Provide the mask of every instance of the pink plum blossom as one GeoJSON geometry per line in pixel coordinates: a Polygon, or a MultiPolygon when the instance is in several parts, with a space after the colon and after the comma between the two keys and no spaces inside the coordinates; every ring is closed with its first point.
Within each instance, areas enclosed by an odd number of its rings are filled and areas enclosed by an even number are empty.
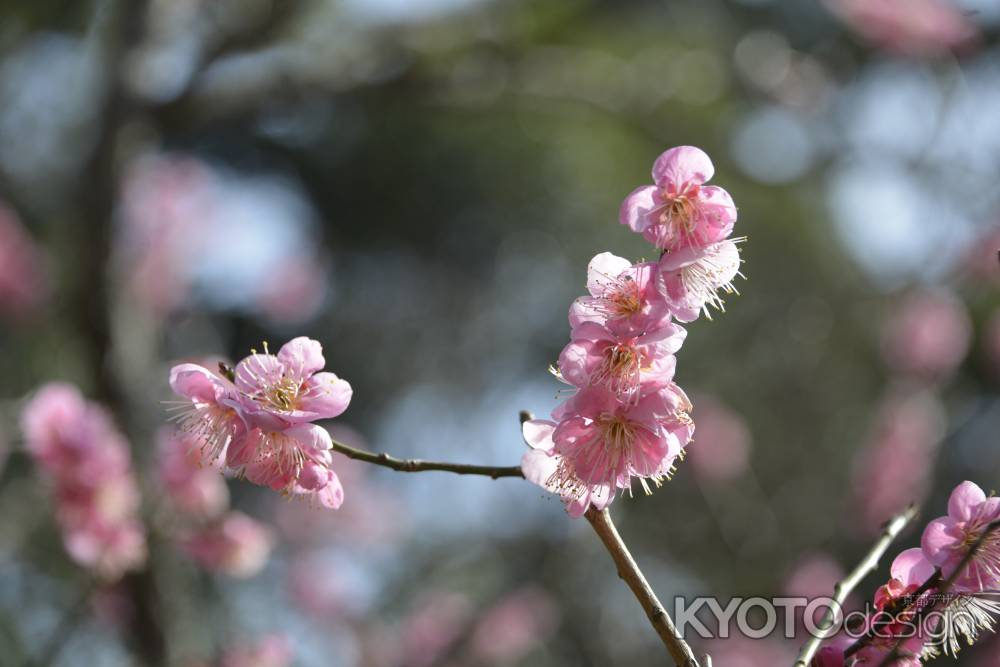
{"type": "Polygon", "coordinates": [[[227,508],[229,499],[228,489],[219,469],[222,460],[217,460],[205,467],[201,455],[197,448],[198,444],[162,428],[157,437],[158,445],[158,462],[157,471],[160,483],[173,507],[189,516],[209,518],[216,516],[227,508]]]}
{"type": "Polygon", "coordinates": [[[936,56],[967,46],[976,41],[978,34],[976,27],[956,4],[943,0],[826,0],[827,6],[855,31],[868,41],[888,51],[902,55],[916,57],[936,56]]]}
{"type": "Polygon", "coordinates": [[[617,335],[607,328],[594,322],[583,322],[572,330],[571,341],[560,354],[559,365],[560,378],[577,388],[594,387],[604,388],[623,401],[634,402],[639,399],[641,388],[645,393],[669,385],[673,377],[676,364],[674,353],[679,350],[687,332],[677,325],[666,323],[651,331],[636,337],[617,335]]]}
{"type": "Polygon", "coordinates": [[[684,248],[704,246],[725,239],[731,232],[738,214],[729,194],[720,187],[703,185],[714,175],[714,167],[709,157],[700,149],[690,146],[680,146],[668,150],[659,156],[653,166],[652,175],[655,185],[640,186],[623,201],[619,221],[663,250],[672,251],[684,248]]]}
{"type": "Polygon", "coordinates": [[[226,651],[220,661],[220,667],[291,667],[294,657],[293,645],[286,636],[278,634],[270,634],[264,636],[255,642],[242,643],[226,651]]]}
{"type": "Polygon", "coordinates": [[[225,464],[253,483],[281,491],[284,495],[307,497],[328,508],[338,508],[343,501],[343,489],[337,476],[331,468],[331,438],[326,430],[309,422],[339,415],[347,408],[352,394],[351,386],[331,372],[320,372],[325,364],[321,346],[317,341],[300,336],[285,344],[276,355],[254,353],[240,362],[232,373],[233,381],[194,364],[181,364],[171,370],[171,386],[175,392],[188,400],[177,418],[186,437],[201,444],[204,462],[211,463],[224,456],[225,464]]]}
{"type": "Polygon", "coordinates": [[[572,304],[569,317],[571,327],[576,328],[586,321],[603,325],[616,334],[624,336],[638,336],[658,328],[669,322],[671,314],[663,297],[656,288],[657,264],[650,261],[633,265],[627,260],[605,251],[595,256],[588,265],[587,288],[590,296],[580,297],[572,304]]]}
{"type": "Polygon", "coordinates": [[[116,580],[126,572],[140,567],[146,559],[146,532],[138,517],[140,495],[131,466],[128,444],[103,408],[85,400],[76,388],[66,384],[54,383],[42,387],[24,409],[21,418],[27,449],[44,474],[52,481],[57,518],[68,554],[78,563],[92,570],[103,579],[116,580]]]}
{"type": "Polygon", "coordinates": [[[249,578],[259,573],[267,563],[273,544],[273,538],[270,530],[266,526],[246,515],[239,512],[231,512],[220,520],[181,538],[179,547],[183,551],[203,568],[220,572],[236,578],[249,578]]]}
{"type": "Polygon", "coordinates": [[[185,399],[177,407],[177,413],[172,419],[178,423],[180,433],[186,439],[199,445],[204,463],[211,465],[225,456],[228,447],[234,438],[246,432],[245,420],[242,414],[238,390],[230,380],[197,364],[185,363],[173,367],[170,372],[170,385],[174,393],[185,399]]]}
{"type": "MultiPolygon", "coordinates": [[[[986,495],[979,486],[968,480],[958,485],[951,494],[948,505],[948,515],[931,521],[927,526],[922,536],[921,547],[928,561],[941,568],[944,576],[951,576],[973,544],[977,541],[991,522],[1000,520],[1000,498],[986,495]]],[[[989,533],[969,564],[956,581],[955,591],[980,591],[996,587],[1000,580],[1000,529],[989,533]]]]}
{"type": "MultiPolygon", "coordinates": [[[[545,451],[548,438],[552,441],[551,456],[556,459],[556,470],[542,483],[543,487],[556,492],[570,502],[568,509],[572,515],[583,512],[589,503],[599,508],[607,503],[616,489],[631,489],[632,478],[638,478],[643,490],[650,494],[649,481],[657,486],[673,473],[673,464],[693,435],[694,425],[687,414],[691,404],[679,387],[671,384],[663,389],[647,394],[634,404],[621,404],[613,393],[595,387],[583,389],[557,409],[558,422],[530,422],[525,434],[536,450],[545,451]]],[[[537,484],[544,469],[535,453],[526,472],[537,484]]]]}
{"type": "Polygon", "coordinates": [[[252,425],[269,430],[283,429],[295,425],[338,416],[348,407],[352,394],[351,385],[330,372],[320,372],[325,365],[321,344],[305,337],[298,337],[283,345],[276,355],[267,354],[266,344],[264,354],[253,353],[238,364],[235,370],[235,384],[240,393],[242,411],[252,425]]]}
{"type": "Polygon", "coordinates": [[[301,424],[279,431],[266,431],[259,428],[253,428],[235,441],[228,451],[226,463],[249,481],[257,485],[266,486],[287,496],[299,496],[312,499],[325,508],[338,509],[343,501],[343,489],[336,474],[332,469],[332,441],[327,430],[313,424],[301,424]]]}
{"type": "Polygon", "coordinates": [[[951,376],[964,358],[969,348],[971,336],[971,323],[964,305],[953,296],[945,292],[928,290],[910,294],[903,299],[887,324],[883,338],[883,353],[888,365],[896,371],[927,380],[943,380],[951,376]]]}
{"type": "Polygon", "coordinates": [[[522,434],[530,449],[522,456],[521,465],[522,471],[526,479],[550,492],[561,496],[569,514],[574,517],[582,516],[591,506],[600,511],[614,500],[615,490],[610,484],[590,485],[581,492],[580,486],[582,482],[567,485],[562,482],[559,472],[568,466],[561,455],[554,452],[555,445],[551,437],[557,426],[555,422],[547,420],[528,420],[522,426],[522,434]]]}
{"type": "Polygon", "coordinates": [[[726,240],[709,245],[686,248],[664,254],[659,262],[659,287],[677,320],[684,322],[694,321],[702,311],[710,320],[709,306],[724,311],[724,303],[718,292],[729,294],[737,293],[733,282],[740,273],[741,262],[737,240],[726,240]]]}

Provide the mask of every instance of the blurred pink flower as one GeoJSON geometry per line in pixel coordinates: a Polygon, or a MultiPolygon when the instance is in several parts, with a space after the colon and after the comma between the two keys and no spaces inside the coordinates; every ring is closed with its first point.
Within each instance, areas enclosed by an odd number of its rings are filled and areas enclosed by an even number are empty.
{"type": "MultiPolygon", "coordinates": [[[[932,564],[941,568],[944,576],[951,576],[972,545],[976,543],[989,524],[1000,519],[1000,498],[993,496],[988,497],[979,486],[968,480],[958,485],[951,494],[948,505],[948,515],[931,521],[926,527],[921,540],[922,553],[932,564]]],[[[954,585],[955,590],[977,592],[994,589],[1000,582],[1000,531],[991,531],[954,585]]]]}
{"type": "Polygon", "coordinates": [[[998,262],[998,253],[1000,253],[1000,223],[995,223],[990,229],[971,242],[966,257],[962,258],[957,268],[960,273],[971,285],[992,286],[1000,285],[1000,262],[998,262]]]}
{"type": "Polygon", "coordinates": [[[548,640],[555,630],[559,620],[559,608],[549,594],[537,587],[525,587],[509,593],[482,614],[477,622],[471,638],[470,651],[477,661],[489,665],[508,665],[517,663],[533,649],[548,640]]]}
{"type": "Polygon", "coordinates": [[[431,591],[422,595],[403,622],[401,636],[403,667],[430,667],[437,664],[466,628],[473,615],[473,608],[467,597],[462,594],[443,591],[431,591]]]}
{"type": "Polygon", "coordinates": [[[201,453],[197,449],[199,443],[173,433],[168,429],[161,429],[157,436],[158,448],[157,472],[160,482],[172,506],[182,513],[201,518],[210,518],[218,515],[227,508],[229,500],[228,489],[219,469],[220,461],[216,461],[206,466],[202,461],[201,453]]]}
{"type": "Polygon", "coordinates": [[[50,281],[46,270],[47,258],[42,249],[38,247],[25,230],[15,212],[0,202],[0,313],[17,317],[27,316],[35,312],[47,302],[50,296],[50,281]]]}
{"type": "Polygon", "coordinates": [[[270,634],[262,637],[255,642],[245,642],[227,650],[220,660],[220,667],[290,667],[294,658],[292,644],[286,636],[278,634],[270,634]]]}
{"type": "Polygon", "coordinates": [[[821,553],[811,553],[799,558],[786,577],[783,587],[784,595],[811,598],[831,595],[836,584],[844,577],[845,573],[839,562],[827,554],[821,553]]]}
{"type": "Polygon", "coordinates": [[[978,30],[957,5],[943,0],[826,0],[827,5],[842,21],[868,41],[885,50],[905,56],[922,57],[939,55],[968,46],[977,40],[978,30]]]}
{"type": "Polygon", "coordinates": [[[45,474],[53,482],[56,514],[68,553],[75,561],[108,580],[118,579],[124,572],[140,567],[146,559],[146,542],[144,529],[137,517],[140,500],[139,490],[132,472],[128,445],[102,407],[86,401],[75,387],[66,384],[52,383],[42,387],[25,407],[21,417],[28,451],[45,474]]]}
{"type": "Polygon", "coordinates": [[[130,276],[126,282],[140,300],[154,312],[163,315],[180,306],[187,297],[190,286],[187,272],[180,266],[182,258],[195,255],[205,235],[198,231],[211,221],[214,214],[216,191],[213,170],[198,159],[176,156],[147,156],[131,164],[123,185],[123,214],[125,225],[122,241],[130,276]]]}
{"type": "Polygon", "coordinates": [[[748,467],[751,444],[751,433],[743,418],[713,397],[705,395],[697,397],[693,400],[697,422],[697,436],[686,451],[693,473],[701,480],[711,482],[728,482],[742,475],[748,467]]]}
{"type": "Polygon", "coordinates": [[[621,223],[638,233],[659,248],[671,251],[692,247],[701,247],[726,238],[731,232],[737,217],[737,211],[729,194],[723,188],[703,185],[714,176],[714,167],[709,157],[701,149],[690,146],[681,146],[667,150],[657,158],[653,166],[652,175],[655,185],[641,186],[628,195],[622,205],[619,218],[621,223]]]}
{"type": "Polygon", "coordinates": [[[910,503],[922,501],[926,495],[945,422],[944,410],[936,396],[928,392],[903,393],[898,391],[884,398],[876,416],[874,425],[867,444],[856,455],[852,485],[852,493],[857,513],[852,525],[871,535],[878,534],[883,523],[910,503]]]}
{"type": "Polygon", "coordinates": [[[570,308],[569,319],[571,327],[575,329],[585,322],[592,322],[602,325],[617,335],[628,336],[637,336],[667,325],[671,314],[663,297],[656,288],[657,266],[653,261],[633,265],[627,260],[606,251],[595,256],[588,265],[587,286],[590,296],[577,298],[570,308]]]}
{"type": "Polygon", "coordinates": [[[681,346],[686,336],[686,330],[671,323],[664,323],[658,328],[637,337],[617,336],[605,327],[594,322],[585,322],[572,329],[571,341],[561,352],[558,363],[560,378],[578,388],[601,387],[614,394],[618,400],[635,402],[640,395],[666,386],[672,381],[677,360],[673,355],[681,346]]]}
{"type": "Polygon", "coordinates": [[[882,348],[887,364],[895,371],[926,380],[944,380],[951,376],[963,360],[969,348],[971,335],[971,324],[964,304],[946,292],[925,290],[907,295],[895,309],[885,329],[882,348]]]}
{"type": "Polygon", "coordinates": [[[719,295],[719,291],[729,294],[738,293],[733,282],[740,273],[741,261],[737,241],[728,239],[706,246],[692,247],[665,254],[659,261],[659,287],[676,319],[683,322],[694,321],[702,312],[711,320],[709,306],[724,312],[724,302],[719,295]]]}
{"type": "Polygon", "coordinates": [[[319,259],[314,257],[289,257],[271,271],[271,279],[258,290],[257,303],[261,311],[273,321],[289,324],[294,324],[306,321],[318,311],[323,303],[326,293],[327,273],[319,259]]]}
{"type": "Polygon", "coordinates": [[[231,512],[220,520],[183,537],[179,541],[180,548],[199,565],[206,569],[221,572],[229,576],[240,578],[253,577],[261,571],[268,561],[273,543],[272,533],[266,526],[246,515],[239,512],[231,512]]]}

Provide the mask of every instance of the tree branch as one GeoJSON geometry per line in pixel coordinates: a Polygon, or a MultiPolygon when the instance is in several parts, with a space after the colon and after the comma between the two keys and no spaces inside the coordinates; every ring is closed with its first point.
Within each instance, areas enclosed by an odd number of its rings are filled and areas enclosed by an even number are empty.
{"type": "Polygon", "coordinates": [[[397,471],[404,472],[441,471],[457,474],[486,476],[495,479],[503,477],[524,477],[520,466],[491,466],[442,462],[425,461],[417,459],[399,459],[384,453],[374,453],[355,448],[333,440],[333,449],[349,458],[392,469],[397,471]]]}
{"type": "MultiPolygon", "coordinates": [[[[619,576],[623,579],[642,606],[654,628],[678,667],[700,667],[691,648],[680,635],[668,613],[657,598],[654,592],[625,545],[616,528],[607,509],[598,511],[592,506],[584,515],[590,523],[615,562],[619,576]]],[[[706,663],[710,664],[710,658],[706,657],[706,663]]]]}
{"type": "MultiPolygon", "coordinates": [[[[869,574],[877,568],[880,560],[891,544],[902,531],[916,517],[917,509],[915,505],[910,505],[906,510],[892,518],[886,525],[881,536],[861,562],[840,582],[835,586],[833,600],[841,607],[848,596],[861,582],[869,574]]],[[[807,667],[819,649],[822,642],[826,637],[813,635],[803,647],[794,667],[807,667]]],[[[834,606],[830,606],[819,626],[825,630],[832,626],[835,614],[834,606]]]]}

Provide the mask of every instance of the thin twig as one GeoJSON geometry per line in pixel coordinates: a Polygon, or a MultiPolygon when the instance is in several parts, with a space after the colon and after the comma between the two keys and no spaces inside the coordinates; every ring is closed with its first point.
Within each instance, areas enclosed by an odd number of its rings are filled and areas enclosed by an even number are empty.
{"type": "Polygon", "coordinates": [[[592,507],[584,514],[615,562],[619,576],[623,579],[642,606],[653,627],[663,642],[678,667],[700,667],[691,648],[678,632],[670,616],[660,602],[621,538],[607,509],[597,510],[592,507]]]}
{"type": "MultiPolygon", "coordinates": [[[[945,599],[951,588],[971,562],[993,531],[1000,529],[1000,520],[995,520],[986,526],[982,532],[963,557],[955,569],[941,584],[934,593],[938,599],[945,599]]],[[[894,645],[889,654],[879,663],[878,667],[887,667],[900,657],[900,648],[907,637],[901,637],[894,645]]],[[[923,607],[915,614],[914,623],[918,628],[922,620],[937,608],[938,604],[933,604],[928,607],[923,607]]]]}
{"type": "Polygon", "coordinates": [[[520,466],[491,466],[442,462],[425,461],[417,459],[399,459],[384,453],[374,453],[355,448],[333,440],[333,449],[352,459],[358,460],[403,472],[441,471],[458,474],[487,476],[493,479],[504,477],[524,477],[520,466]]]}
{"type": "Polygon", "coordinates": [[[818,651],[828,629],[833,625],[837,608],[841,608],[847,597],[861,582],[869,574],[877,568],[880,560],[894,540],[915,517],[917,513],[916,505],[910,505],[906,510],[892,518],[886,525],[882,534],[862,561],[841,581],[835,586],[833,600],[837,603],[829,607],[819,626],[824,632],[820,635],[812,636],[802,649],[794,667],[806,667],[818,651]]]}

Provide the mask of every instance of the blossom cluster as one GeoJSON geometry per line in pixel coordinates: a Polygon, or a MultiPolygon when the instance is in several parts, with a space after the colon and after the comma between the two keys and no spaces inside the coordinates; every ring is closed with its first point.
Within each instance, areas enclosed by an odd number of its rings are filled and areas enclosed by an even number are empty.
{"type": "Polygon", "coordinates": [[[587,295],[577,299],[568,311],[572,338],[561,353],[554,374],[572,387],[574,394],[553,411],[551,420],[528,420],[522,432],[531,449],[521,461],[526,478],[563,497],[570,515],[578,516],[592,506],[599,509],[611,502],[618,490],[631,489],[634,479],[648,493],[672,473],[674,465],[693,435],[692,404],[674,380],[676,356],[687,334],[676,322],[692,322],[702,313],[709,317],[709,307],[723,309],[720,293],[734,293],[733,281],[740,271],[739,239],[730,239],[737,213],[730,195],[720,187],[705,185],[715,173],[710,158],[697,147],[683,146],[667,150],[653,163],[653,184],[639,187],[627,196],[620,210],[620,222],[655,245],[660,252],[659,260],[634,263],[607,252],[596,255],[588,265],[587,295]]]}
{"type": "Polygon", "coordinates": [[[325,507],[337,509],[343,501],[343,489],[331,465],[332,442],[328,431],[312,422],[338,416],[347,408],[353,393],[350,384],[333,373],[320,371],[326,365],[320,342],[299,336],[283,345],[276,354],[271,354],[266,345],[262,354],[255,351],[231,369],[221,364],[218,373],[198,364],[184,363],[171,368],[170,384],[174,392],[184,398],[175,417],[183,437],[196,444],[205,465],[225,466],[253,483],[271,488],[288,496],[306,497],[325,507]]]}
{"type": "Polygon", "coordinates": [[[53,383],[43,386],[26,406],[22,414],[22,424],[27,450],[52,483],[58,521],[66,548],[71,558],[103,579],[114,580],[126,572],[142,566],[146,558],[146,540],[144,527],[137,516],[141,500],[132,468],[128,444],[103,408],[86,400],[76,388],[68,384],[53,383]]]}
{"type": "Polygon", "coordinates": [[[166,496],[167,504],[174,514],[170,532],[178,547],[201,567],[236,577],[249,577],[258,573],[268,561],[273,544],[273,535],[266,526],[241,512],[229,511],[229,495],[225,480],[219,473],[219,462],[209,466],[203,465],[198,445],[183,433],[176,433],[169,429],[162,429],[158,437],[158,460],[157,471],[160,485],[166,496]]]}
{"type": "Polygon", "coordinates": [[[1000,532],[994,524],[1000,520],[1000,498],[988,496],[974,482],[966,481],[956,487],[950,496],[947,515],[931,521],[924,530],[920,547],[905,550],[896,557],[890,568],[890,580],[876,591],[873,602],[876,612],[866,619],[867,634],[860,641],[846,635],[837,636],[821,649],[813,662],[814,667],[856,667],[887,664],[893,667],[917,667],[925,661],[942,653],[955,655],[961,646],[960,639],[971,645],[983,630],[992,630],[1000,606],[991,597],[1000,585],[1000,532]],[[920,617],[931,618],[931,611],[937,626],[928,628],[920,617]]]}

